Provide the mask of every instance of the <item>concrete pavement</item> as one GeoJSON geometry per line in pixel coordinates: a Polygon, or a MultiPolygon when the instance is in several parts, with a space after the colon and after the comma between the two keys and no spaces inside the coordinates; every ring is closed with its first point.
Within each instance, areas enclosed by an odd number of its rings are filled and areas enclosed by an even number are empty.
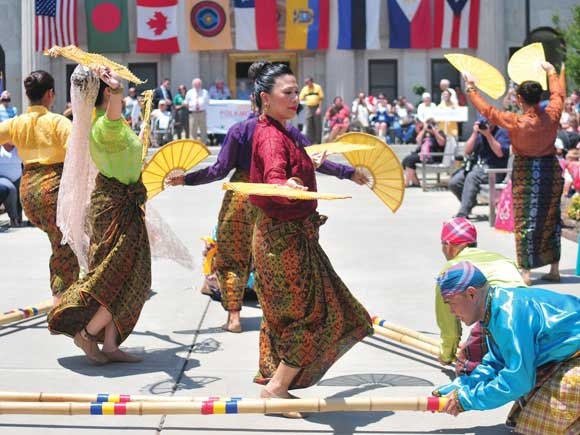
{"type": "MultiPolygon", "coordinates": [[[[151,201],[196,257],[196,270],[192,272],[165,260],[153,261],[153,295],[146,305],[134,332],[123,346],[141,354],[145,361],[132,365],[113,364],[101,367],[90,366],[69,337],[49,335],[44,316],[0,327],[0,390],[30,392],[149,394],[163,396],[177,395],[186,397],[229,396],[258,397],[260,387],[251,381],[257,369],[260,308],[252,303],[242,310],[244,332],[240,334],[225,333],[219,329],[226,316],[220,305],[200,293],[202,236],[211,234],[223,194],[219,182],[204,186],[172,188],[151,201]]],[[[391,213],[369,190],[349,182],[320,175],[319,191],[351,194],[353,199],[319,202],[319,211],[330,217],[320,234],[321,242],[338,273],[371,314],[436,337],[437,331],[434,315],[434,278],[444,262],[439,239],[441,223],[456,212],[458,204],[450,192],[407,189],[403,205],[396,214],[391,213]]],[[[509,405],[496,410],[466,413],[458,417],[420,412],[357,412],[312,414],[304,420],[290,420],[273,416],[256,415],[84,416],[0,415],[0,431],[3,435],[24,434],[234,434],[472,434],[485,435],[510,433],[503,425],[509,405]]],[[[358,344],[334,365],[318,385],[296,393],[302,397],[412,397],[429,395],[435,386],[448,382],[450,374],[442,369],[434,358],[374,335],[358,344]]],[[[22,228],[0,233],[2,312],[12,308],[28,306],[48,299],[48,259],[50,248],[46,237],[36,228],[22,228]]],[[[558,291],[580,295],[580,278],[574,275],[577,244],[562,239],[562,283],[543,285],[558,291]]],[[[484,221],[476,222],[481,247],[515,257],[513,235],[495,231],[484,221]]],[[[534,270],[532,277],[537,278],[548,269],[534,270]]],[[[486,208],[480,207],[475,213],[486,213],[486,208]]]]}

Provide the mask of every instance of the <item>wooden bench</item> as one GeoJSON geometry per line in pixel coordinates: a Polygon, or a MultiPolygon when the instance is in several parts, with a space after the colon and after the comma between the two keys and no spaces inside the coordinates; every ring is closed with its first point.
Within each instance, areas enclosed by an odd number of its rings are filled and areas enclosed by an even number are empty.
{"type": "Polygon", "coordinates": [[[489,210],[489,223],[492,228],[495,224],[497,203],[498,203],[502,191],[507,185],[507,183],[511,174],[513,163],[513,156],[510,156],[507,168],[492,168],[485,170],[489,176],[489,183],[480,185],[480,190],[477,197],[478,203],[483,204],[488,204],[489,210]],[[496,174],[507,174],[500,184],[496,182],[496,174]]]}
{"type": "Polygon", "coordinates": [[[441,184],[441,174],[451,175],[456,169],[456,154],[458,146],[458,143],[456,138],[452,136],[448,136],[444,150],[442,153],[431,153],[431,156],[436,157],[442,157],[442,161],[439,163],[418,163],[417,166],[421,166],[421,178],[422,190],[426,191],[428,187],[428,175],[435,174],[437,185],[441,184]]]}

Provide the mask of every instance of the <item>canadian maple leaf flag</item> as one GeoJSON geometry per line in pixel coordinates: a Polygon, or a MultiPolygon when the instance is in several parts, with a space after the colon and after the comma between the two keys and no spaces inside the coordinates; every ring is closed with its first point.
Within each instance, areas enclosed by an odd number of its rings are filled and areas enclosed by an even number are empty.
{"type": "Polygon", "coordinates": [[[136,53],[176,53],[180,51],[177,34],[177,6],[178,0],[137,0],[137,42],[136,53]]]}

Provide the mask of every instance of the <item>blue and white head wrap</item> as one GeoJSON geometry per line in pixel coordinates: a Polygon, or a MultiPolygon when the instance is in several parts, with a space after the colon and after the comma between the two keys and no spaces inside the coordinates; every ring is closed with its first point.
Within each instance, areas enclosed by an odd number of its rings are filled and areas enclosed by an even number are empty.
{"type": "Polygon", "coordinates": [[[463,261],[453,266],[442,273],[437,279],[442,297],[448,297],[466,291],[468,287],[479,287],[486,283],[487,279],[479,269],[471,263],[467,261],[463,261]]]}

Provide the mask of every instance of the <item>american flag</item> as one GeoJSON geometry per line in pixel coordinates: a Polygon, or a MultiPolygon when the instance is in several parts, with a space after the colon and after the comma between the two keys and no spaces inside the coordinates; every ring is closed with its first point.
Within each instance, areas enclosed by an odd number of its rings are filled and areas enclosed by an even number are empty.
{"type": "Polygon", "coordinates": [[[56,45],[62,46],[71,45],[78,45],[77,34],[77,0],[35,0],[35,47],[37,52],[56,45]]]}

